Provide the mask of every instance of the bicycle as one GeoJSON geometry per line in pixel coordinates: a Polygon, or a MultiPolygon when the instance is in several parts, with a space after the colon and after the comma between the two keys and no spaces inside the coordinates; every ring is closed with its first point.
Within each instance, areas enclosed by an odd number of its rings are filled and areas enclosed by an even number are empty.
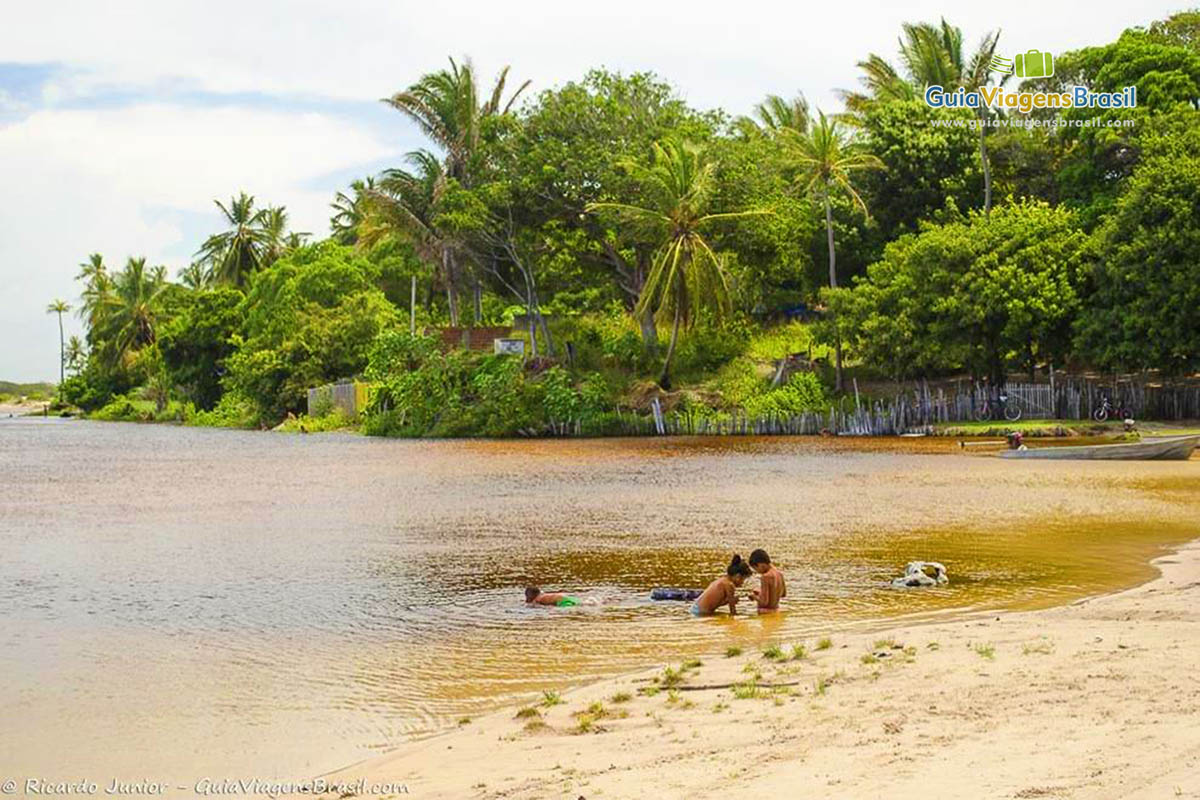
{"type": "Polygon", "coordinates": [[[974,414],[976,421],[984,421],[1002,417],[1006,420],[1012,422],[1018,421],[1022,417],[1023,411],[1017,403],[1010,403],[1010,398],[1006,391],[1002,390],[998,393],[995,406],[992,405],[989,394],[985,393],[981,403],[976,409],[974,414]]]}
{"type": "Polygon", "coordinates": [[[1095,421],[1100,422],[1104,422],[1112,415],[1116,415],[1123,419],[1128,419],[1132,418],[1132,414],[1131,409],[1121,408],[1113,404],[1109,395],[1103,394],[1099,407],[1094,410],[1092,416],[1095,421]]]}

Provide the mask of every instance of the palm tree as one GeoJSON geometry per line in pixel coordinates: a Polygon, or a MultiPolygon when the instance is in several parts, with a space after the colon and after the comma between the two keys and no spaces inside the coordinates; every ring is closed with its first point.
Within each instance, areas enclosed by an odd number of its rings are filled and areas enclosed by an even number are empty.
{"type": "MultiPolygon", "coordinates": [[[[806,133],[785,129],[782,138],[789,157],[799,169],[807,191],[815,195],[823,206],[826,226],[830,288],[838,287],[831,199],[833,191],[842,191],[869,217],[866,206],[851,181],[852,173],[862,170],[883,168],[882,162],[875,156],[864,152],[843,130],[836,119],[829,119],[822,112],[806,133]]],[[[841,332],[836,335],[836,391],[843,391],[841,332]]]]}
{"type": "MultiPolygon", "coordinates": [[[[987,33],[969,59],[964,56],[962,30],[951,25],[943,18],[939,25],[904,23],[899,41],[901,61],[905,71],[904,77],[883,58],[874,54],[857,65],[865,72],[862,81],[869,93],[840,92],[850,118],[860,120],[873,103],[902,99],[913,99],[920,96],[920,90],[932,85],[940,85],[950,92],[960,87],[969,92],[975,91],[989,83],[990,65],[999,40],[1000,30],[987,33]]],[[[989,110],[981,104],[978,108],[979,122],[979,149],[984,182],[984,215],[990,214],[992,199],[990,164],[987,151],[985,122],[989,110]]],[[[998,83],[1003,84],[1008,76],[1003,76],[998,83]]]]}
{"type": "Polygon", "coordinates": [[[82,367],[87,358],[86,348],[84,344],[77,335],[72,335],[67,341],[65,353],[65,359],[67,366],[73,373],[77,373],[82,367]]]}
{"type": "MultiPolygon", "coordinates": [[[[999,30],[986,34],[969,60],[964,58],[962,30],[951,25],[943,18],[938,26],[925,23],[903,25],[904,35],[901,41],[901,57],[908,73],[916,83],[922,86],[941,85],[949,91],[960,88],[972,93],[987,84],[990,73],[990,66],[1000,35],[999,30]]],[[[990,214],[991,200],[991,180],[984,123],[989,110],[982,104],[977,108],[980,122],[978,127],[981,164],[984,177],[984,215],[990,214]]]]}
{"type": "Polygon", "coordinates": [[[101,254],[94,253],[89,255],[88,260],[80,264],[80,271],[75,280],[84,281],[84,288],[81,294],[82,303],[78,309],[78,314],[86,323],[89,333],[94,329],[98,329],[103,313],[108,304],[108,299],[111,292],[111,280],[101,254]]]}
{"type": "Polygon", "coordinates": [[[808,127],[810,120],[810,109],[806,98],[801,94],[790,100],[772,94],[767,96],[764,101],[755,106],[755,116],[763,129],[770,133],[778,133],[786,127],[803,133],[808,127]]]}
{"type": "Polygon", "coordinates": [[[728,277],[721,257],[715,253],[705,238],[705,231],[717,220],[732,219],[765,212],[708,213],[708,209],[715,189],[715,163],[708,160],[700,150],[673,140],[654,144],[650,163],[623,162],[640,186],[644,204],[640,206],[618,203],[597,203],[588,205],[588,212],[610,210],[641,231],[647,240],[659,242],[634,312],[638,318],[652,310],[661,323],[671,319],[672,330],[659,382],[665,388],[669,388],[669,373],[681,326],[690,326],[695,319],[707,313],[719,319],[731,310],[728,277]]]}
{"type": "Polygon", "coordinates": [[[266,267],[304,245],[304,239],[312,234],[305,232],[288,232],[288,215],[285,207],[269,207],[263,215],[261,224],[265,242],[263,253],[263,266],[266,267]]]}
{"type": "Polygon", "coordinates": [[[160,318],[159,298],[168,284],[165,280],[165,270],[158,268],[147,269],[145,258],[130,257],[124,269],[113,277],[113,288],[104,317],[104,338],[111,348],[109,356],[113,362],[123,361],[128,354],[156,341],[156,331],[160,318]]]}
{"type": "Polygon", "coordinates": [[[244,285],[250,274],[264,266],[271,242],[267,223],[268,209],[254,210],[254,197],[242,192],[226,206],[219,201],[214,201],[224,217],[229,227],[226,231],[209,236],[197,252],[200,260],[210,266],[216,279],[239,287],[244,285]]]}
{"type": "Polygon", "coordinates": [[[386,238],[396,236],[410,243],[423,260],[433,265],[446,289],[451,325],[457,327],[459,319],[455,275],[454,241],[437,229],[434,221],[446,178],[442,163],[429,151],[419,150],[406,155],[412,170],[390,169],[385,171],[372,189],[367,190],[363,218],[358,228],[359,243],[370,246],[386,238]]]}
{"type": "Polygon", "coordinates": [[[210,286],[213,280],[213,276],[211,268],[200,262],[193,262],[186,267],[182,268],[179,272],[179,278],[181,283],[185,286],[194,290],[198,290],[206,288],[210,286]]]}
{"type": "Polygon", "coordinates": [[[505,103],[503,99],[509,67],[502,69],[486,102],[480,103],[475,71],[469,59],[460,65],[450,58],[450,69],[427,74],[407,89],[396,93],[383,101],[413,121],[431,141],[445,152],[445,172],[469,187],[471,162],[478,150],[483,120],[490,116],[507,114],[523,91],[531,84],[527,80],[511,94],[505,103]]]}
{"type": "Polygon", "coordinates": [[[299,232],[293,231],[287,233],[282,240],[282,249],[283,255],[288,255],[301,248],[307,245],[307,241],[311,234],[307,232],[299,232]]]}
{"type": "MultiPolygon", "coordinates": [[[[384,99],[385,103],[408,117],[446,155],[440,169],[446,178],[455,180],[465,187],[471,188],[474,167],[479,154],[482,131],[486,120],[490,117],[507,114],[531,81],[526,81],[504,100],[509,66],[504,67],[499,74],[487,99],[481,102],[475,71],[469,59],[460,64],[450,58],[450,69],[427,74],[409,88],[384,99]]],[[[459,248],[446,241],[447,246],[439,247],[440,270],[446,283],[452,325],[458,325],[458,287],[460,270],[457,263],[459,248]]]]}
{"type": "Polygon", "coordinates": [[[887,60],[875,54],[870,54],[865,61],[858,62],[857,66],[864,72],[860,80],[866,89],[866,93],[843,90],[837,92],[846,108],[844,118],[847,123],[861,126],[866,113],[876,104],[894,101],[904,101],[918,99],[917,89],[913,84],[900,75],[887,60]]]}
{"type": "Polygon", "coordinates": [[[62,315],[70,310],[71,307],[64,301],[60,299],[55,299],[46,309],[47,313],[52,313],[57,314],[60,334],[60,384],[65,380],[65,370],[66,358],[64,332],[63,328],[62,315]]]}
{"type": "Polygon", "coordinates": [[[367,196],[376,188],[374,177],[368,177],[363,180],[356,180],[351,183],[351,195],[338,191],[331,206],[335,212],[330,219],[330,227],[334,238],[343,244],[351,245],[356,243],[358,238],[358,227],[363,221],[366,211],[367,196]]]}
{"type": "Polygon", "coordinates": [[[97,276],[105,274],[106,270],[103,260],[103,256],[99,253],[93,253],[89,255],[87,260],[79,265],[80,271],[75,280],[81,280],[88,284],[93,281],[97,276]]]}

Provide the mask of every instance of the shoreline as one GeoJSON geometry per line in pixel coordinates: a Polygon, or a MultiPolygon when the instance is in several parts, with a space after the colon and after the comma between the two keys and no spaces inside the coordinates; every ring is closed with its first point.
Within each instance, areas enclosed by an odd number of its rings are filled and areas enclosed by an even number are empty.
{"type": "Polygon", "coordinates": [[[1200,685],[1192,671],[1200,649],[1200,537],[1151,559],[1159,575],[1137,586],[1035,611],[968,612],[955,620],[902,623],[834,637],[826,650],[815,639],[780,642],[780,661],[753,650],[733,657],[712,653],[691,669],[671,663],[577,687],[562,694],[560,703],[503,709],[321,776],[331,784],[400,784],[421,797],[639,797],[660,793],[678,796],[748,788],[792,794],[807,790],[834,797],[1014,796],[1079,798],[1200,796],[1200,685]],[[806,647],[802,657],[793,657],[796,643],[806,647]]]}
{"type": "MultiPolygon", "coordinates": [[[[328,434],[351,434],[387,440],[410,441],[568,441],[620,439],[703,440],[743,440],[747,439],[859,441],[868,440],[915,442],[922,441],[935,442],[947,452],[958,451],[951,446],[958,440],[1000,447],[1006,444],[1004,438],[1010,431],[1021,430],[1028,440],[1042,446],[1046,443],[1112,444],[1126,441],[1123,429],[1115,422],[1101,423],[1069,419],[1035,420],[1014,423],[992,422],[940,423],[924,434],[860,434],[842,433],[831,435],[816,433],[675,433],[637,435],[625,434],[603,435],[473,436],[436,437],[371,435],[364,432],[361,424],[349,424],[331,428],[301,429],[303,418],[293,418],[269,427],[246,427],[234,425],[193,425],[177,419],[100,419],[77,411],[65,417],[88,422],[159,425],[253,432],[313,435],[328,434]]],[[[1143,437],[1174,436],[1200,434],[1200,420],[1139,421],[1137,432],[1143,437]]],[[[44,416],[41,412],[45,403],[32,405],[0,405],[0,417],[44,416]]],[[[56,413],[47,415],[58,418],[63,415],[56,413]]]]}
{"type": "Polygon", "coordinates": [[[26,402],[0,402],[0,417],[6,418],[9,417],[42,416],[44,411],[49,406],[49,401],[28,401],[26,402]]]}

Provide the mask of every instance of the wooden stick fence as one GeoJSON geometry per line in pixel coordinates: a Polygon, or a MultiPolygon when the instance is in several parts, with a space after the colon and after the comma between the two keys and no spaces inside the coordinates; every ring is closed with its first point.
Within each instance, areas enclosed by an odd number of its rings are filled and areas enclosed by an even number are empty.
{"type": "MultiPolygon", "coordinates": [[[[684,410],[665,412],[656,397],[649,414],[620,411],[597,420],[571,420],[553,426],[556,434],[582,436],[609,435],[642,436],[667,435],[813,435],[825,432],[832,434],[873,436],[928,432],[933,425],[991,418],[1003,423],[994,389],[964,381],[948,392],[945,386],[932,390],[926,381],[889,399],[864,399],[859,395],[827,410],[788,415],[749,416],[741,409],[722,414],[684,410]],[[981,415],[985,396],[991,408],[990,415],[981,415]]],[[[1106,383],[1081,379],[1057,379],[1053,384],[1009,383],[1006,387],[1008,407],[1020,408],[1022,419],[1088,420],[1107,398],[1113,408],[1109,419],[1117,419],[1122,410],[1139,419],[1175,420],[1200,418],[1200,384],[1141,384],[1125,381],[1106,383]]]]}

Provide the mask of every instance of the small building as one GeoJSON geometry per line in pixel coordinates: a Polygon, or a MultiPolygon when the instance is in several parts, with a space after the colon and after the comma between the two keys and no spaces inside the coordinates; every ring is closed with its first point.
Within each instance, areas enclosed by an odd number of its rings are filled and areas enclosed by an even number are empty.
{"type": "Polygon", "coordinates": [[[339,408],[347,417],[354,418],[365,410],[368,400],[368,383],[351,380],[321,386],[309,389],[307,395],[307,414],[311,417],[322,417],[339,408]]]}
{"type": "Polygon", "coordinates": [[[505,326],[499,327],[447,327],[436,329],[443,348],[448,349],[462,348],[467,350],[492,352],[494,348],[494,340],[511,338],[512,328],[505,326]]]}

